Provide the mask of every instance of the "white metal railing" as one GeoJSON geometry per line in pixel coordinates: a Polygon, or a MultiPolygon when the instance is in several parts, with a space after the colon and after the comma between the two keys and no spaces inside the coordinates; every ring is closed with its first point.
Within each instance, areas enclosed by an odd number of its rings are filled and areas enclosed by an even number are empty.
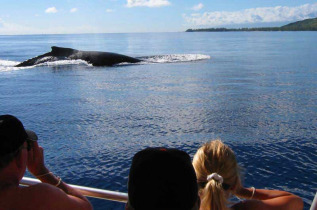
{"type": "Polygon", "coordinates": [[[314,198],[314,199],[311,205],[310,210],[317,210],[317,191],[314,198]]]}
{"type": "MultiPolygon", "coordinates": [[[[126,193],[117,192],[113,191],[99,189],[75,185],[69,185],[72,187],[76,189],[82,193],[85,196],[96,198],[109,200],[121,202],[126,203],[128,199],[128,194],[126,193]]],[[[27,177],[23,177],[21,181],[20,182],[21,185],[28,186],[34,185],[40,183],[41,183],[41,181],[37,179],[27,177]]],[[[310,208],[310,210],[317,210],[317,192],[310,208]]]]}
{"type": "MultiPolygon", "coordinates": [[[[127,193],[116,192],[114,191],[105,190],[94,188],[87,187],[75,185],[69,185],[72,187],[76,189],[81,192],[84,196],[109,200],[121,202],[127,203],[128,197],[127,193]]],[[[20,182],[21,185],[28,186],[34,185],[40,183],[41,183],[41,181],[37,179],[27,177],[23,177],[21,181],[20,182]]]]}

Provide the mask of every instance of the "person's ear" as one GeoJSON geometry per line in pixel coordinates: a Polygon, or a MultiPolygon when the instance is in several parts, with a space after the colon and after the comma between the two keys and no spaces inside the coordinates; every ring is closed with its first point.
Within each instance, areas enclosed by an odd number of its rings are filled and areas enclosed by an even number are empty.
{"type": "Polygon", "coordinates": [[[27,158],[24,154],[24,153],[26,150],[27,145],[25,141],[23,145],[23,148],[20,149],[17,154],[15,158],[14,159],[15,162],[18,169],[25,168],[26,166],[27,158]]]}
{"type": "Polygon", "coordinates": [[[18,152],[18,153],[15,158],[15,162],[18,169],[19,167],[19,169],[23,167],[24,167],[23,153],[22,155],[23,151],[21,150],[19,151],[18,152]]]}

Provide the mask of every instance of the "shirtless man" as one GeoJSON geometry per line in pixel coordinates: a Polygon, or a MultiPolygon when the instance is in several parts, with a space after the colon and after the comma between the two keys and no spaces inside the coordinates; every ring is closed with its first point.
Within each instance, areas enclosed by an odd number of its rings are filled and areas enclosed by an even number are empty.
{"type": "Polygon", "coordinates": [[[25,130],[22,123],[15,117],[10,115],[1,115],[0,118],[0,209],[14,209],[51,210],[65,209],[88,210],[92,209],[92,207],[88,200],[75,189],[71,187],[64,182],[47,169],[44,162],[43,148],[36,143],[37,137],[35,133],[29,130],[25,130]],[[27,187],[22,187],[18,185],[23,176],[27,168],[36,177],[42,182],[42,183],[27,187]]]}

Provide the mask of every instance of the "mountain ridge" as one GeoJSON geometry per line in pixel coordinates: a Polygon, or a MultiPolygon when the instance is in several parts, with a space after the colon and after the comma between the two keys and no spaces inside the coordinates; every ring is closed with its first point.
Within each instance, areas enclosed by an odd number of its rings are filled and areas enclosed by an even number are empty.
{"type": "Polygon", "coordinates": [[[264,27],[244,28],[236,28],[238,29],[232,28],[213,28],[193,29],[187,29],[186,32],[221,32],[240,31],[317,31],[317,18],[309,18],[311,19],[307,19],[290,23],[286,25],[279,27],[264,27]]]}

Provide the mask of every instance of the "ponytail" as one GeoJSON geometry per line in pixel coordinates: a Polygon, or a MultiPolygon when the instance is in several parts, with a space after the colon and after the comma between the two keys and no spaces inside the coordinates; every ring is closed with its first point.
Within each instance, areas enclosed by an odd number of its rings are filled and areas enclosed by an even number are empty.
{"type": "Polygon", "coordinates": [[[209,180],[203,189],[201,189],[201,209],[208,210],[227,210],[227,201],[224,190],[223,191],[222,184],[213,179],[209,180]]]}
{"type": "Polygon", "coordinates": [[[194,156],[193,160],[193,164],[196,174],[199,187],[200,188],[199,193],[201,200],[201,209],[208,210],[226,210],[230,209],[226,206],[230,203],[226,200],[229,196],[230,191],[240,188],[241,184],[240,180],[239,169],[234,153],[228,146],[224,144],[219,140],[215,140],[205,144],[200,148],[198,150],[194,156]]]}

